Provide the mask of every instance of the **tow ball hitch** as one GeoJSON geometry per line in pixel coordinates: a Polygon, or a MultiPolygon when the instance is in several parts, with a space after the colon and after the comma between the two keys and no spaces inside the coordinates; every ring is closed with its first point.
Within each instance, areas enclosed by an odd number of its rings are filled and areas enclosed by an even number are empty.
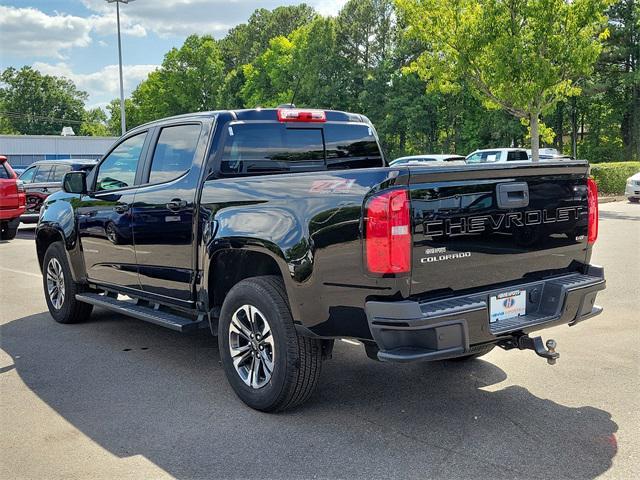
{"type": "Polygon", "coordinates": [[[532,338],[527,335],[523,335],[516,338],[516,345],[520,350],[529,349],[534,350],[536,354],[544,358],[546,358],[549,365],[554,365],[559,357],[559,353],[556,352],[557,342],[552,339],[547,340],[546,345],[546,349],[540,336],[532,338]]]}

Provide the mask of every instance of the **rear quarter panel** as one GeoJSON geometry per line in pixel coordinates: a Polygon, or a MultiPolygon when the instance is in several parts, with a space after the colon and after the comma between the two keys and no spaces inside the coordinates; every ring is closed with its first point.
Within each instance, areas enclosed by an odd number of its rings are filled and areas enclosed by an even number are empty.
{"type": "Polygon", "coordinates": [[[283,276],[294,319],[319,335],[371,338],[363,308],[366,299],[372,297],[405,297],[409,291],[409,277],[387,278],[369,276],[364,272],[361,235],[363,202],[367,196],[379,189],[400,185],[408,179],[401,169],[376,168],[302,174],[293,174],[210,180],[205,183],[201,199],[202,228],[215,232],[206,246],[206,257],[215,262],[216,254],[226,249],[244,248],[265,253],[275,259],[283,276]]]}

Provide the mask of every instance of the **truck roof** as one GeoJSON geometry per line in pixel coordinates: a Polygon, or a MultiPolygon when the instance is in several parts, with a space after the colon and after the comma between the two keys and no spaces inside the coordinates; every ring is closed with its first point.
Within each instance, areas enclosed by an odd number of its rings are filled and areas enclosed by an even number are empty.
{"type": "Polygon", "coordinates": [[[223,114],[228,114],[235,120],[269,120],[278,121],[278,111],[284,109],[289,109],[303,111],[315,111],[319,110],[324,112],[326,117],[326,121],[333,121],[371,123],[367,117],[361,114],[347,112],[335,110],[327,110],[312,108],[299,108],[287,106],[276,108],[262,108],[226,110],[222,110],[198,112],[184,114],[168,117],[148,122],[137,127],[135,129],[177,120],[184,120],[208,118],[213,118],[223,114]]]}

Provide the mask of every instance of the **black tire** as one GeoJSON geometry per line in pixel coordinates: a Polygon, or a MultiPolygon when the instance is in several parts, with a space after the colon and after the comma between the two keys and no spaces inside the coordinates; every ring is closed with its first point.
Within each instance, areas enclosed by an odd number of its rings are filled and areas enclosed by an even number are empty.
{"type": "Polygon", "coordinates": [[[8,221],[10,222],[2,222],[0,226],[0,240],[11,240],[15,238],[17,234],[18,228],[20,222],[8,221]]]}
{"type": "Polygon", "coordinates": [[[482,347],[478,347],[475,352],[467,355],[450,359],[452,361],[459,362],[463,362],[473,360],[481,357],[487,354],[492,351],[495,347],[495,345],[487,345],[482,347]]]}
{"type": "Polygon", "coordinates": [[[640,202],[640,198],[636,197],[629,197],[628,200],[632,203],[636,203],[640,202]]]}
{"type": "Polygon", "coordinates": [[[45,297],[49,311],[54,320],[62,324],[76,323],[85,320],[90,316],[93,306],[76,300],[75,295],[83,291],[84,286],[73,281],[63,244],[60,242],[55,242],[50,245],[45,254],[43,264],[43,285],[45,297]],[[49,269],[55,270],[60,266],[62,273],[62,278],[59,284],[63,285],[63,296],[59,304],[54,292],[53,296],[49,291],[48,278],[49,269]]]}
{"type": "MultiPolygon", "coordinates": [[[[262,276],[244,280],[235,285],[226,296],[221,311],[218,328],[218,339],[220,355],[227,379],[239,398],[250,407],[261,411],[270,412],[287,410],[303,403],[309,398],[315,389],[320,375],[322,362],[321,341],[298,335],[290,312],[285,289],[281,279],[275,276],[262,276]],[[263,362],[261,368],[259,360],[257,369],[262,368],[264,384],[257,388],[248,384],[234,364],[230,347],[230,336],[241,340],[246,337],[233,333],[231,325],[232,318],[244,315],[241,311],[245,306],[251,306],[256,309],[258,314],[264,316],[271,333],[269,337],[272,344],[272,370],[267,380],[267,363],[263,362]]],[[[254,344],[250,343],[239,348],[249,347],[261,360],[260,354],[254,344]]],[[[250,355],[246,361],[253,362],[250,355]]],[[[246,357],[246,353],[235,357],[246,357]]]]}

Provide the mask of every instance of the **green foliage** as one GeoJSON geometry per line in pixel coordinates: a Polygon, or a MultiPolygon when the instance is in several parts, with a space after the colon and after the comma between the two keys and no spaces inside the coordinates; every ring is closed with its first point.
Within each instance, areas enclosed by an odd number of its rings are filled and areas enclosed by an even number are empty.
{"type": "Polygon", "coordinates": [[[599,193],[617,194],[620,195],[624,193],[627,178],[639,172],[640,172],[640,162],[628,161],[630,162],[616,162],[591,165],[591,174],[594,178],[598,186],[599,193]]]}
{"type": "MultiPolygon", "coordinates": [[[[478,148],[525,146],[529,141],[529,125],[540,117],[534,138],[572,154],[592,161],[640,160],[640,2],[633,0],[424,0],[348,0],[335,18],[320,16],[306,4],[256,10],[246,23],[234,27],[220,41],[208,36],[191,35],[180,47],[167,52],[160,68],[149,75],[126,101],[127,128],[167,116],[201,110],[265,107],[293,101],[298,106],[344,110],[366,114],[375,125],[387,158],[417,153],[467,153],[478,148]],[[605,12],[612,19],[605,25],[605,12]]],[[[108,120],[98,110],[83,111],[85,97],[66,79],[40,80],[41,75],[28,68],[20,91],[7,96],[12,87],[6,83],[0,84],[0,111],[19,109],[19,117],[32,120],[17,126],[9,116],[0,116],[0,132],[11,133],[47,132],[60,133],[63,123],[48,123],[36,115],[59,117],[66,110],[66,119],[84,121],[72,124],[77,133],[92,135],[120,134],[120,105],[117,99],[107,106],[108,120]],[[59,87],[80,101],[53,114],[43,98],[59,98],[59,87]],[[16,103],[7,108],[7,98],[16,103]]]]}
{"type": "Polygon", "coordinates": [[[107,114],[100,108],[93,108],[84,112],[83,117],[83,123],[80,128],[78,133],[79,135],[94,136],[109,136],[113,134],[109,128],[107,114]]]}
{"type": "Polygon", "coordinates": [[[77,122],[81,121],[84,111],[84,103],[88,97],[87,93],[77,89],[73,82],[65,78],[43,75],[30,67],[26,66],[18,70],[9,66],[0,76],[0,109],[3,113],[2,128],[6,131],[23,134],[60,134],[63,126],[70,125],[77,129],[77,122]]]}
{"type": "Polygon", "coordinates": [[[396,0],[400,10],[408,25],[407,34],[424,42],[428,46],[412,64],[412,68],[435,88],[445,92],[455,91],[464,79],[489,108],[502,108],[516,117],[530,119],[532,147],[536,159],[539,133],[538,120],[541,113],[555,106],[557,102],[580,93],[580,88],[576,82],[590,74],[602,48],[601,42],[606,36],[604,11],[610,0],[526,0],[506,2],[501,0],[396,0]]]}
{"type": "Polygon", "coordinates": [[[224,81],[224,64],[218,43],[210,36],[190,35],[179,49],[174,48],[167,53],[160,68],[152,73],[136,89],[132,95],[133,104],[136,112],[131,119],[127,112],[127,128],[159,118],[196,111],[215,110],[218,105],[218,93],[224,81]]]}

